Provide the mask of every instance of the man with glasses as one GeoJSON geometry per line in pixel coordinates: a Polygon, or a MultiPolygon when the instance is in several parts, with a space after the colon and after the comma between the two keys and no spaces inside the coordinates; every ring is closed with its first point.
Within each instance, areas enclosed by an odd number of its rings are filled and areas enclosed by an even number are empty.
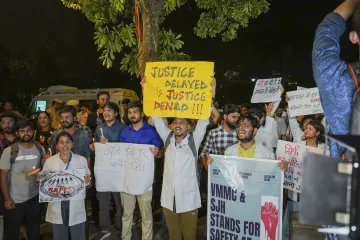
{"type": "Polygon", "coordinates": [[[86,158],[88,162],[89,169],[91,169],[91,164],[90,160],[91,152],[89,146],[92,142],[92,138],[90,129],[86,127],[76,124],[76,115],[77,113],[75,107],[66,105],[59,110],[60,120],[61,127],[52,134],[50,142],[50,147],[53,154],[57,153],[56,144],[56,138],[58,134],[64,131],[70,133],[73,138],[73,145],[72,152],[76,154],[80,155],[86,158]]]}
{"type": "Polygon", "coordinates": [[[29,175],[30,172],[41,167],[43,162],[44,150],[40,145],[36,145],[33,140],[34,132],[29,121],[21,121],[16,124],[16,129],[19,140],[19,142],[12,145],[5,149],[1,157],[0,163],[1,175],[1,188],[4,198],[5,213],[4,211],[5,224],[4,239],[19,239],[20,231],[20,227],[24,219],[26,220],[27,235],[27,239],[32,240],[36,240],[40,239],[40,228],[41,206],[38,200],[39,190],[35,175],[29,175]],[[16,155],[14,149],[18,150],[16,155]]]}
{"type": "Polygon", "coordinates": [[[110,96],[108,92],[106,91],[99,91],[97,95],[97,99],[98,109],[90,114],[87,121],[87,125],[94,133],[97,126],[98,125],[105,122],[104,120],[103,113],[105,105],[109,102],[110,98],[110,96]]]}

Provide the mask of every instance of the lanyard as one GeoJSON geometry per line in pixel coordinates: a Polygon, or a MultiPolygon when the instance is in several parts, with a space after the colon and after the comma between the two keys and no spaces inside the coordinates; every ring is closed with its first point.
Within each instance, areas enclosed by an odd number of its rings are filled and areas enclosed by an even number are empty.
{"type": "Polygon", "coordinates": [[[66,165],[64,170],[68,170],[68,168],[72,158],[72,153],[70,153],[70,156],[68,161],[66,165]]]}

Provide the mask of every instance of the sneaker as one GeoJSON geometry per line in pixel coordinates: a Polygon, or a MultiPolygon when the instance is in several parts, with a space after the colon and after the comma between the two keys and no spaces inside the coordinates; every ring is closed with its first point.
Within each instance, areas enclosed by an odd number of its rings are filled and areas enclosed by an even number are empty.
{"type": "Polygon", "coordinates": [[[91,240],[103,240],[110,236],[111,236],[111,232],[110,231],[106,232],[102,231],[91,240]]]}

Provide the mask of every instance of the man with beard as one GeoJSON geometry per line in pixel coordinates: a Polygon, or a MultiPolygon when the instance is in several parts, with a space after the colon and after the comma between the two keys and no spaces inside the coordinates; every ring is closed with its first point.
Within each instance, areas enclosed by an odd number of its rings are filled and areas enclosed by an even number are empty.
{"type": "Polygon", "coordinates": [[[207,155],[212,154],[223,155],[226,149],[230,146],[238,142],[236,130],[240,115],[240,110],[238,106],[234,104],[226,104],[224,110],[224,120],[222,125],[217,128],[210,131],[205,141],[201,156],[202,163],[204,164],[205,169],[207,169],[206,158],[207,155]]]}
{"type": "MultiPolygon", "coordinates": [[[[227,148],[224,155],[231,156],[237,156],[245,158],[267,159],[272,160],[276,159],[273,151],[262,144],[255,141],[255,136],[260,126],[259,121],[254,117],[250,115],[246,116],[241,116],[237,128],[237,135],[240,141],[240,142],[231,146],[227,148]]],[[[279,166],[284,173],[287,169],[287,161],[283,161],[279,162],[279,166]]],[[[208,157],[207,163],[208,165],[212,164],[213,160],[209,155],[208,157]]]]}
{"type": "MultiPolygon", "coordinates": [[[[212,154],[223,155],[226,149],[230,146],[238,142],[237,134],[236,129],[239,119],[240,115],[240,109],[238,105],[232,104],[227,104],[224,108],[224,114],[222,124],[218,128],[214,129],[209,132],[205,141],[204,146],[202,152],[200,156],[202,164],[206,171],[203,170],[202,176],[205,186],[207,186],[207,176],[208,178],[207,169],[207,155],[212,154]]],[[[204,233],[206,237],[207,232],[205,228],[204,233]]],[[[206,190],[207,193],[207,187],[206,190]]]]}
{"type": "Polygon", "coordinates": [[[98,109],[90,114],[88,117],[87,122],[87,126],[92,130],[90,131],[95,132],[96,126],[104,122],[103,111],[106,104],[109,102],[110,98],[109,92],[105,91],[99,91],[97,95],[97,99],[96,101],[98,105],[98,109]]]}
{"type": "Polygon", "coordinates": [[[40,239],[40,228],[41,206],[38,200],[39,191],[35,175],[29,175],[29,173],[36,169],[41,168],[43,162],[44,150],[38,143],[33,142],[34,131],[31,127],[30,121],[21,121],[16,124],[16,129],[19,140],[19,142],[12,145],[4,150],[0,160],[1,178],[1,188],[4,198],[5,214],[4,212],[5,224],[4,239],[19,239],[20,231],[20,226],[25,218],[27,230],[27,239],[32,240],[36,240],[40,239]]]}
{"type": "Polygon", "coordinates": [[[80,124],[76,124],[76,115],[77,113],[75,107],[66,105],[59,110],[61,128],[58,129],[52,134],[50,142],[50,147],[53,154],[57,153],[56,144],[56,138],[59,133],[65,131],[71,134],[73,138],[73,145],[72,152],[76,154],[80,155],[86,158],[88,162],[89,169],[91,169],[91,164],[90,160],[91,152],[89,146],[92,142],[92,138],[91,131],[88,127],[81,126],[80,124]]]}
{"type": "MultiPolygon", "coordinates": [[[[130,240],[133,232],[131,231],[136,200],[138,201],[142,220],[142,240],[151,240],[153,232],[153,222],[151,202],[152,202],[152,187],[148,191],[141,195],[132,195],[121,191],[121,201],[124,212],[123,211],[122,224],[122,240],[130,240]]],[[[120,137],[120,142],[139,144],[146,144],[153,145],[156,147],[150,149],[155,157],[159,157],[159,150],[161,146],[161,141],[154,127],[143,121],[143,109],[140,101],[133,101],[128,104],[128,117],[132,124],[122,129],[120,137]]]]}

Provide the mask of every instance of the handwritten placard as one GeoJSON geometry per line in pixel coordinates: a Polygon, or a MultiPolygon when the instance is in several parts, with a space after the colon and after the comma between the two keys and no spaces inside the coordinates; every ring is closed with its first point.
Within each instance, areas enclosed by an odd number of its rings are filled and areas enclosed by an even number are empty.
{"type": "Polygon", "coordinates": [[[84,199],[86,195],[84,178],[85,174],[85,169],[75,169],[71,170],[67,170],[56,172],[39,172],[40,179],[39,190],[39,202],[52,202],[68,200],[77,200],[84,199]]]}
{"type": "Polygon", "coordinates": [[[166,117],[188,118],[197,119],[206,119],[210,117],[210,110],[212,98],[212,88],[211,84],[214,68],[214,63],[210,62],[148,62],[146,66],[145,74],[146,78],[146,82],[144,86],[144,111],[147,116],[166,117]]]}
{"type": "Polygon", "coordinates": [[[95,143],[95,164],[94,171],[96,179],[96,189],[100,192],[124,192],[135,195],[142,194],[152,189],[154,174],[154,157],[149,148],[153,145],[122,143],[109,143],[105,144],[95,143]]]}
{"type": "MultiPolygon", "coordinates": [[[[297,192],[301,192],[301,183],[303,171],[303,157],[305,152],[311,152],[319,154],[323,154],[324,150],[318,148],[307,146],[303,144],[294,143],[280,140],[278,142],[276,154],[278,160],[286,160],[288,163],[288,168],[284,175],[284,188],[297,192]]],[[[329,153],[327,150],[327,156],[329,153]]]]}
{"type": "Polygon", "coordinates": [[[281,78],[273,78],[271,79],[261,79],[257,80],[253,93],[251,100],[251,103],[261,103],[272,102],[281,101],[281,94],[280,90],[281,86],[281,78]]]}
{"type": "Polygon", "coordinates": [[[287,93],[288,99],[289,111],[290,117],[293,117],[301,115],[308,115],[320,113],[323,113],[323,109],[321,104],[320,99],[318,88],[311,88],[309,89],[305,89],[296,91],[292,91],[287,93]]]}

